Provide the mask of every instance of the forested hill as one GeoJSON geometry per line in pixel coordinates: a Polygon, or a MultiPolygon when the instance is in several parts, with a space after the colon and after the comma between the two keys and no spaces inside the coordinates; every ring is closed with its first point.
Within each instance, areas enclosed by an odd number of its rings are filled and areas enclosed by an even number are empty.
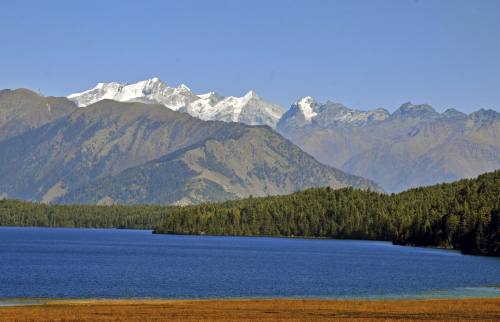
{"type": "Polygon", "coordinates": [[[397,194],[390,195],[350,188],[335,190],[327,188],[311,189],[285,196],[247,199],[216,204],[193,206],[172,209],[171,215],[165,217],[156,232],[161,233],[209,234],[222,235],[249,235],[320,237],[347,239],[392,240],[395,244],[455,248],[469,254],[477,254],[500,255],[500,170],[480,176],[476,179],[462,180],[449,184],[442,184],[410,190],[397,194]]]}
{"type": "Polygon", "coordinates": [[[221,203],[179,207],[173,206],[71,206],[36,204],[10,200],[0,201],[0,225],[68,227],[95,227],[154,228],[156,233],[227,235],[319,237],[349,239],[389,240],[397,244],[456,248],[467,254],[485,254],[500,257],[500,170],[474,178],[450,183],[415,189],[392,195],[349,188],[335,190],[328,188],[310,189],[289,195],[246,199],[221,203]]]}

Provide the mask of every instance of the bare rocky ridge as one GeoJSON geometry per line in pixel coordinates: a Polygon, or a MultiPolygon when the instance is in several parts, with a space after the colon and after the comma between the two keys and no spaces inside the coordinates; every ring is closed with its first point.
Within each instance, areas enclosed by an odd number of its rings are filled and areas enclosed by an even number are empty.
{"type": "Polygon", "coordinates": [[[0,90],[0,140],[6,139],[20,134],[30,129],[41,126],[58,118],[67,115],[78,108],[74,103],[63,97],[42,97],[38,94],[27,89],[18,89],[16,90],[0,90]]]}

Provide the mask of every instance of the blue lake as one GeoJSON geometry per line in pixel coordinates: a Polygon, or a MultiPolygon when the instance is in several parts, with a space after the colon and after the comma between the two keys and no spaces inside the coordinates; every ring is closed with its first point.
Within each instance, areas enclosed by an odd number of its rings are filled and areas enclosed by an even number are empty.
{"type": "Polygon", "coordinates": [[[493,296],[500,297],[500,259],[462,255],[454,251],[396,246],[385,242],[267,238],[155,235],[146,230],[17,228],[0,227],[0,298],[214,298],[259,297],[394,298],[493,296]]]}

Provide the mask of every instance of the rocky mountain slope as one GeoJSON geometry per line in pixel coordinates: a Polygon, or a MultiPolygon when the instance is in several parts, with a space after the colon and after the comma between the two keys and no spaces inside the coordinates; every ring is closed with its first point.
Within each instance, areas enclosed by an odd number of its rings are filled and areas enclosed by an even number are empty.
{"type": "Polygon", "coordinates": [[[32,91],[25,89],[18,89],[16,90],[0,90],[0,140],[16,136],[30,129],[38,127],[68,114],[77,109],[77,105],[63,97],[43,97],[32,91]]]}
{"type": "Polygon", "coordinates": [[[387,191],[400,191],[408,188],[455,180],[460,178],[477,176],[478,174],[500,168],[500,113],[490,110],[481,110],[468,115],[451,109],[439,114],[429,105],[414,105],[406,102],[392,114],[383,109],[363,111],[348,108],[340,104],[329,102],[321,105],[309,96],[294,104],[282,117],[277,126],[278,131],[322,162],[351,173],[375,180],[387,191]]]}
{"type": "MultiPolygon", "coordinates": [[[[192,203],[221,200],[252,195],[283,194],[309,187],[324,186],[339,187],[350,186],[379,189],[373,182],[350,175],[320,163],[267,126],[251,127],[243,124],[201,120],[166,108],[162,105],[133,102],[121,102],[104,99],[14,136],[0,141],[0,196],[48,202],[103,203],[192,203]]],[[[22,111],[31,108],[19,104],[18,109],[22,111]]],[[[36,104],[41,104],[46,99],[39,96],[36,104]]]]}
{"type": "Polygon", "coordinates": [[[266,127],[258,127],[252,128],[233,125],[230,131],[218,137],[208,139],[137,167],[129,168],[115,176],[106,177],[83,186],[65,195],[60,201],[66,203],[100,203],[110,201],[121,203],[169,203],[186,204],[238,198],[251,195],[256,196],[277,195],[310,187],[327,186],[340,187],[348,185],[365,188],[376,188],[366,180],[349,175],[330,167],[325,167],[294,145],[266,127]]]}
{"type": "Polygon", "coordinates": [[[170,87],[158,78],[153,78],[133,84],[122,84],[114,82],[108,83],[100,83],[95,87],[86,91],[69,95],[68,99],[73,100],[79,107],[84,107],[104,99],[111,99],[123,102],[139,102],[157,104],[161,104],[174,111],[182,111],[203,120],[217,120],[229,122],[239,122],[251,125],[266,125],[275,127],[284,110],[278,105],[265,101],[254,92],[250,91],[242,97],[224,97],[213,92],[205,94],[195,95],[184,83],[177,87],[170,87]]]}

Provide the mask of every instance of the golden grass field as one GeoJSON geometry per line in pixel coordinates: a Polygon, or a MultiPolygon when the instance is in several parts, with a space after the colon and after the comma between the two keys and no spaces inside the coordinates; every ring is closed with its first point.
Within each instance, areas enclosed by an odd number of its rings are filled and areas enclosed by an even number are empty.
{"type": "Polygon", "coordinates": [[[500,321],[500,298],[492,299],[468,299],[418,300],[290,300],[283,299],[243,300],[75,300],[49,301],[45,304],[32,306],[0,307],[0,321],[167,321],[315,321],[326,321],[339,320],[362,321],[432,320],[469,321],[473,320],[500,321]]]}

